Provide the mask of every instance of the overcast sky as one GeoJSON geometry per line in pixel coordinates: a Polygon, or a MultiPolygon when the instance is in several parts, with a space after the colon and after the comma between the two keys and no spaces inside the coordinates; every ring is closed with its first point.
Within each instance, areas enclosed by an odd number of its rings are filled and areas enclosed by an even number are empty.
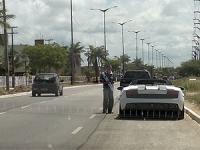
{"type": "MultiPolygon", "coordinates": [[[[80,41],[84,46],[93,45],[99,46],[103,44],[103,14],[98,11],[91,11],[90,8],[105,8],[117,5],[118,7],[108,12],[106,16],[107,28],[107,49],[109,50],[110,56],[118,56],[122,54],[121,35],[121,27],[111,22],[122,22],[130,19],[135,20],[126,25],[124,30],[125,34],[125,53],[129,55],[133,61],[135,57],[135,34],[127,32],[130,30],[138,30],[143,31],[139,34],[139,38],[145,38],[147,42],[155,42],[156,49],[162,49],[162,52],[172,59],[177,67],[180,63],[191,58],[191,54],[193,25],[192,18],[193,20],[193,0],[74,0],[74,34],[75,42],[80,41]]],[[[41,38],[48,39],[54,39],[55,42],[65,45],[70,43],[70,0],[6,0],[7,4],[8,13],[17,15],[15,19],[10,21],[11,25],[20,27],[17,30],[18,34],[15,39],[15,44],[33,44],[35,39],[41,38]]],[[[147,46],[145,43],[145,54],[147,54],[147,46]]],[[[145,62],[147,62],[147,55],[145,55],[145,62]]],[[[141,47],[139,55],[141,57],[141,47]]],[[[139,46],[141,46],[141,42],[139,42],[139,46]]]]}

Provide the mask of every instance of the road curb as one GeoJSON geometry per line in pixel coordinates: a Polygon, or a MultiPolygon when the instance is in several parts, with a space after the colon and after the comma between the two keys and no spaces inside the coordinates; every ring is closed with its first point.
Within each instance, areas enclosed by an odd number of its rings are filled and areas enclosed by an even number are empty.
{"type": "Polygon", "coordinates": [[[200,116],[196,113],[190,109],[186,107],[185,106],[185,110],[186,114],[187,114],[194,120],[199,124],[200,124],[200,116]]]}

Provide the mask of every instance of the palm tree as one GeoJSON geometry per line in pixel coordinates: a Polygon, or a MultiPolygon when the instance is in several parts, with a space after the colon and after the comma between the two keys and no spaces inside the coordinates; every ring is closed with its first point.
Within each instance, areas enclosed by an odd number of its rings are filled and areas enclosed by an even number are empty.
{"type": "Polygon", "coordinates": [[[81,65],[81,61],[83,61],[81,58],[81,53],[85,52],[84,49],[84,47],[80,45],[82,43],[78,42],[74,44],[73,47],[73,59],[75,71],[75,74],[80,72],[81,65]]]}
{"type": "Polygon", "coordinates": [[[104,47],[103,46],[99,47],[95,47],[91,45],[89,47],[89,51],[88,51],[84,54],[87,56],[88,66],[89,67],[91,63],[93,65],[95,72],[96,82],[98,82],[99,72],[99,68],[103,63],[103,61],[106,61],[105,56],[108,54],[104,51],[104,47]]]}

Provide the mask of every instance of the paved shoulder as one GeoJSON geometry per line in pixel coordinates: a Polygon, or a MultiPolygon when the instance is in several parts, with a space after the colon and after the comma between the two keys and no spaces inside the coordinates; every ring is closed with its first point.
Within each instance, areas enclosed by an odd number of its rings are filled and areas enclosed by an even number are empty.
{"type": "Polygon", "coordinates": [[[159,121],[153,120],[155,121],[131,120],[121,120],[117,119],[116,112],[115,114],[107,116],[103,122],[102,122],[97,130],[91,137],[88,141],[81,149],[84,150],[89,150],[96,149],[103,150],[101,149],[108,150],[124,150],[128,149],[133,150],[131,149],[141,150],[145,149],[146,150],[167,150],[171,149],[176,150],[200,150],[200,143],[199,145],[200,138],[200,126],[189,118],[188,115],[185,120],[177,121],[159,121]]]}

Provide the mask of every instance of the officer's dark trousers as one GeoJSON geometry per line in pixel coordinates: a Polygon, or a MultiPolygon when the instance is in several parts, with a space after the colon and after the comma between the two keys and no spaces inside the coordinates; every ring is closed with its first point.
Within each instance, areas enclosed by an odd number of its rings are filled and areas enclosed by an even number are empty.
{"type": "Polygon", "coordinates": [[[103,112],[106,113],[108,109],[108,113],[111,113],[112,112],[114,100],[113,95],[113,91],[108,87],[106,88],[104,88],[103,91],[103,112]]]}

